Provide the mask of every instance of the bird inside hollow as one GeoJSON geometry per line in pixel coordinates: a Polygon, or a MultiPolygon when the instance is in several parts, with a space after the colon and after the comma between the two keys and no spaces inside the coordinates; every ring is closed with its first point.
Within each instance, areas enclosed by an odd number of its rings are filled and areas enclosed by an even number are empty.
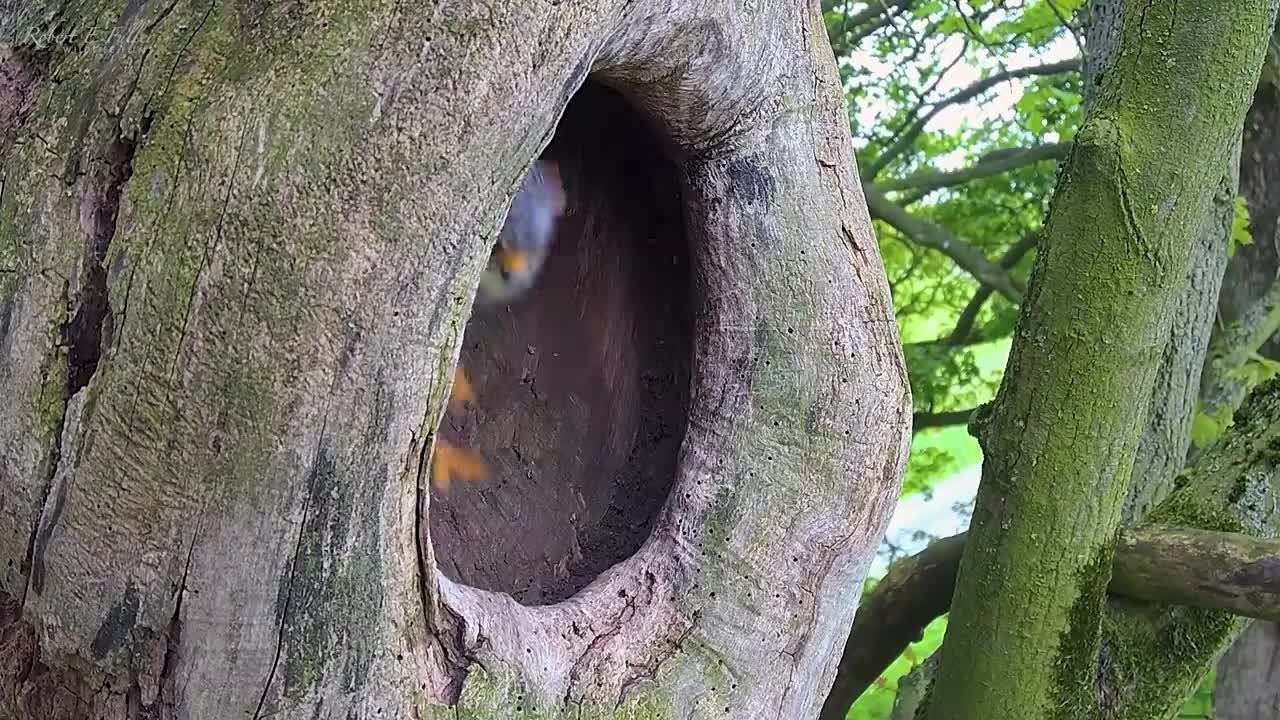
{"type": "MultiPolygon", "coordinates": [[[[565,211],[565,197],[558,166],[551,160],[535,160],[512,201],[507,217],[479,282],[475,304],[475,309],[481,312],[523,297],[533,286],[548,256],[558,221],[565,211]]],[[[442,491],[446,491],[453,475],[469,480],[483,480],[487,475],[487,466],[476,450],[456,447],[439,438],[433,455],[432,484],[442,491]]],[[[449,408],[473,399],[475,394],[463,367],[455,370],[453,389],[449,399],[449,408]]]]}

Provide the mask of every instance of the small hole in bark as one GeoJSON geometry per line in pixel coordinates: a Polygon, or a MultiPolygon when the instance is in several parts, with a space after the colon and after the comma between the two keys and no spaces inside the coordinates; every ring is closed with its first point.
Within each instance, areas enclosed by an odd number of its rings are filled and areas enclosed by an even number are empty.
{"type": "Polygon", "coordinates": [[[599,574],[639,550],[669,492],[685,430],[692,349],[691,278],[680,177],[651,126],[614,91],[589,82],[572,98],[543,157],[557,164],[566,194],[566,211],[545,264],[530,292],[509,305],[476,308],[467,326],[459,362],[472,385],[474,400],[445,414],[439,436],[452,446],[477,451],[489,470],[486,480],[453,479],[446,494],[434,491],[428,520],[439,567],[450,579],[487,590],[507,593],[523,605],[548,605],[569,598],[599,574]]]}

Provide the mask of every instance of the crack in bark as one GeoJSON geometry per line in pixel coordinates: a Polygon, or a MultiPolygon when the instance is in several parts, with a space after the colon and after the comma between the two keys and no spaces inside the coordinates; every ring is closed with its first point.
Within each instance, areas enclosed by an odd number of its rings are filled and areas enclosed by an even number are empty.
{"type": "MultiPolygon", "coordinates": [[[[645,682],[655,678],[663,665],[674,656],[675,651],[679,650],[696,628],[700,615],[700,611],[695,611],[691,616],[688,626],[677,637],[673,639],[667,652],[658,657],[648,664],[634,664],[627,662],[627,667],[638,669],[631,677],[624,680],[619,689],[619,695],[615,708],[615,712],[622,707],[627,692],[645,682]]],[[[578,706],[580,713],[582,707],[580,702],[578,706]]],[[[651,577],[650,573],[645,573],[651,577]]]]}
{"type": "MultiPolygon", "coordinates": [[[[119,133],[106,150],[106,167],[95,183],[101,186],[87,188],[82,197],[81,211],[92,218],[89,233],[85,240],[82,286],[77,294],[75,315],[62,328],[62,341],[68,350],[67,399],[86,386],[95,374],[101,359],[104,331],[109,342],[112,329],[109,323],[111,309],[105,261],[117,227],[120,201],[124,188],[132,174],[132,163],[138,140],[119,133]]],[[[143,119],[142,134],[148,130],[150,117],[143,119]]]]}
{"type": "Polygon", "coordinates": [[[249,121],[243,124],[233,161],[231,172],[228,178],[226,191],[220,208],[212,242],[206,244],[199,267],[191,286],[186,310],[184,314],[182,328],[175,352],[171,372],[171,383],[175,385],[182,352],[190,327],[200,286],[216,248],[222,241],[224,227],[227,214],[236,185],[236,179],[241,166],[246,139],[250,136],[249,121]]]}
{"type": "MultiPolygon", "coordinates": [[[[290,561],[289,576],[284,605],[280,618],[280,624],[277,632],[276,645],[270,669],[252,719],[261,720],[264,706],[278,668],[282,652],[294,585],[297,561],[301,554],[312,497],[317,493],[314,484],[319,474],[313,474],[310,485],[304,499],[294,554],[290,561]]],[[[326,405],[322,420],[315,453],[312,463],[313,468],[319,464],[324,451],[324,439],[327,428],[328,410],[326,405]]]]}
{"type": "Polygon", "coordinates": [[[175,595],[176,599],[174,609],[168,622],[165,637],[165,652],[160,670],[156,680],[157,696],[150,705],[143,705],[143,709],[150,713],[151,717],[159,717],[158,709],[167,705],[170,710],[176,709],[177,695],[170,687],[169,697],[165,698],[166,686],[170,685],[175,668],[181,641],[182,628],[181,613],[188,579],[193,561],[196,542],[203,523],[197,522],[182,574],[175,595]]]}
{"type": "MultiPolygon", "coordinates": [[[[624,622],[635,614],[636,604],[636,599],[635,595],[630,595],[621,610],[612,618],[607,621],[606,625],[607,629],[599,633],[588,643],[586,647],[573,663],[568,674],[568,680],[563,701],[563,705],[567,706],[574,702],[572,696],[574,686],[579,677],[579,669],[596,648],[619,633],[624,622]]],[[[577,704],[582,704],[580,699],[577,704]]]]}
{"type": "MultiPolygon", "coordinates": [[[[66,428],[66,416],[70,400],[89,383],[98,368],[104,344],[109,343],[112,333],[111,306],[107,284],[106,258],[117,229],[120,201],[125,187],[132,175],[132,162],[140,139],[126,135],[118,128],[104,156],[105,166],[83,189],[80,206],[82,218],[88,218],[88,226],[85,230],[81,285],[73,300],[64,284],[64,301],[69,319],[59,329],[55,350],[66,350],[66,375],[61,397],[57,399],[58,417],[54,425],[45,469],[40,507],[48,510],[56,475],[63,458],[63,438],[66,428]]],[[[48,522],[37,521],[29,537],[25,562],[29,575],[29,582],[23,592],[23,604],[28,591],[43,592],[44,576],[42,550],[60,515],[61,497],[56,498],[48,522]]],[[[149,130],[151,118],[147,116],[142,119],[139,138],[149,130]]]]}
{"type": "MultiPolygon", "coordinates": [[[[200,32],[216,7],[217,3],[211,3],[209,7],[205,12],[176,54],[165,82],[158,92],[152,94],[144,105],[143,109],[144,115],[148,110],[152,100],[158,98],[162,99],[167,96],[179,67],[186,58],[188,51],[195,38],[200,32]]],[[[176,8],[179,0],[173,0],[147,28],[148,34],[176,8]]]]}
{"type": "Polygon", "coordinates": [[[788,679],[783,691],[777,712],[780,719],[787,698],[794,685],[796,670],[800,661],[800,656],[817,628],[818,622],[818,599],[816,588],[819,578],[827,578],[836,559],[845,547],[861,534],[861,530],[855,529],[847,533],[833,544],[818,542],[817,546],[823,551],[817,555],[817,571],[808,574],[805,582],[797,585],[798,589],[809,596],[809,611],[803,632],[785,649],[779,651],[791,659],[791,666],[788,672],[788,679]]]}
{"type": "MultiPolygon", "coordinates": [[[[65,425],[67,398],[60,398],[57,402],[58,416],[51,432],[51,440],[43,475],[39,507],[41,511],[29,535],[22,569],[27,581],[23,588],[22,596],[19,601],[19,608],[24,607],[27,595],[33,587],[37,595],[42,594],[44,573],[43,563],[36,551],[37,546],[42,545],[42,521],[44,512],[48,509],[49,497],[53,487],[57,468],[61,462],[62,437],[65,425]]],[[[63,301],[69,315],[70,300],[67,295],[67,283],[63,283],[63,301]]],[[[39,401],[43,405],[49,402],[44,396],[46,389],[42,387],[39,401]]],[[[47,527],[43,529],[47,534],[47,527]]]]}
{"type": "MultiPolygon", "coordinates": [[[[643,592],[647,593],[643,598],[638,590],[627,594],[625,604],[615,615],[604,623],[605,628],[591,640],[571,665],[562,704],[566,707],[577,705],[581,710],[582,698],[573,700],[573,690],[576,682],[581,679],[581,669],[595,651],[624,630],[625,624],[635,617],[640,605],[652,605],[657,597],[654,589],[657,584],[657,577],[647,569],[643,574],[643,592]]],[[[696,613],[689,624],[671,644],[667,652],[656,651],[657,657],[651,658],[651,662],[644,664],[625,663],[626,668],[633,671],[629,677],[622,678],[619,684],[615,708],[621,707],[628,690],[655,676],[662,664],[672,656],[672,651],[678,648],[696,625],[697,617],[696,613]]]]}

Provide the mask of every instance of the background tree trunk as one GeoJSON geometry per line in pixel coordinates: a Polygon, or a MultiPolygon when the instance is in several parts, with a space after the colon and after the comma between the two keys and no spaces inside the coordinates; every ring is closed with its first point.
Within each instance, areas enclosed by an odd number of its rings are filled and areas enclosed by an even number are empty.
{"type": "MultiPolygon", "coordinates": [[[[1259,156],[1258,138],[1272,124],[1245,131],[1247,160],[1240,169],[1238,145],[1223,164],[1223,175],[1202,230],[1192,245],[1190,267],[1171,317],[1169,342],[1164,346],[1133,467],[1133,477],[1122,515],[1126,524],[1139,523],[1152,507],[1163,507],[1160,517],[1193,527],[1240,527],[1265,534],[1275,531],[1251,515],[1234,517],[1235,509],[1209,492],[1192,493],[1162,505],[1184,463],[1190,439],[1190,422],[1197,405],[1201,374],[1227,259],[1236,183],[1242,182],[1266,245],[1237,246],[1231,277],[1223,288],[1223,299],[1245,294],[1244,306],[1228,311],[1225,302],[1216,347],[1246,359],[1266,337],[1250,327],[1237,334],[1234,328],[1242,314],[1272,323],[1278,314],[1269,293],[1275,288],[1274,263],[1253,260],[1259,254],[1275,255],[1268,230],[1273,224],[1270,199],[1250,189],[1267,185],[1258,173],[1280,165],[1259,156]],[[1223,343],[1235,334],[1254,343],[1223,343]]],[[[1102,624],[1102,647],[1093,690],[1108,716],[1137,718],[1172,716],[1223,646],[1239,633],[1244,624],[1218,612],[1193,612],[1113,596],[1108,602],[1102,624]],[[1173,648],[1163,641],[1171,634],[1196,639],[1173,648]]],[[[868,605],[864,602],[850,639],[851,649],[875,636],[876,653],[847,652],[823,715],[841,719],[856,697],[922,627],[948,607],[955,570],[928,572],[939,543],[898,569],[900,582],[880,584],[868,605]],[[910,586],[931,588],[925,597],[947,597],[943,603],[916,603],[909,613],[893,601],[896,592],[910,586]]],[[[1122,4],[1113,0],[1093,0],[1087,25],[1085,105],[1094,108],[1108,63],[1115,58],[1122,4]]],[[[1244,377],[1235,374],[1243,360],[1232,358],[1236,363],[1208,363],[1204,368],[1205,386],[1235,386],[1226,395],[1238,403],[1248,386],[1244,377]]],[[[945,543],[963,549],[964,535],[946,539],[945,543]]],[[[895,707],[895,712],[915,713],[913,702],[895,707]]],[[[1264,81],[1275,77],[1274,67],[1263,69],[1264,81]]],[[[1249,123],[1259,125],[1256,102],[1249,123]]],[[[1268,90],[1265,83],[1254,98],[1257,102],[1268,90]]],[[[916,677],[913,692],[928,680],[916,677]]],[[[1266,477],[1269,466],[1259,469],[1266,477]]]]}
{"type": "Polygon", "coordinates": [[[816,4],[564,3],[245,2],[241,0],[0,3],[0,388],[0,715],[24,718],[261,717],[813,717],[829,687],[865,573],[893,506],[910,439],[910,399],[886,283],[853,163],[844,98],[816,4]],[[469,320],[474,289],[511,193],[531,160],[545,149],[568,177],[568,213],[551,266],[531,303],[469,320]],[[424,480],[459,352],[477,376],[478,407],[441,429],[485,451],[495,472],[487,483],[433,498],[424,480]]]}
{"type": "Polygon", "coordinates": [[[1214,717],[1218,720],[1255,720],[1280,717],[1280,623],[1255,621],[1245,630],[1219,662],[1214,697],[1214,717]]]}
{"type": "Polygon", "coordinates": [[[1176,9],[1122,2],[1114,57],[1088,76],[1099,92],[1063,170],[1045,228],[1005,377],[995,401],[974,420],[984,452],[983,473],[936,683],[927,701],[929,718],[1085,716],[1114,708],[1099,694],[1096,680],[1107,574],[1156,375],[1194,255],[1191,250],[1238,134],[1278,3],[1180,4],[1176,9]],[[1168,137],[1188,138],[1176,160],[1169,154],[1168,137]],[[1156,109],[1184,106],[1190,97],[1201,101],[1183,113],[1166,113],[1156,109]],[[1158,37],[1145,30],[1150,22],[1167,30],[1158,37]],[[1201,90],[1210,85],[1222,93],[1210,100],[1201,90]],[[1183,189],[1177,201],[1167,195],[1170,186],[1183,189]]]}
{"type": "MultiPolygon", "coordinates": [[[[1238,248],[1227,269],[1227,277],[1218,305],[1222,323],[1228,325],[1239,320],[1246,310],[1274,292],[1280,281],[1276,274],[1280,271],[1280,87],[1277,83],[1280,64],[1274,54],[1269,59],[1245,122],[1241,170],[1241,190],[1249,209],[1252,244],[1238,248]]],[[[1218,662],[1214,701],[1215,716],[1220,720],[1253,720],[1260,718],[1280,717],[1280,624],[1254,620],[1218,662]]],[[[1280,358],[1280,350],[1274,337],[1259,350],[1263,355],[1272,359],[1280,358]]]]}

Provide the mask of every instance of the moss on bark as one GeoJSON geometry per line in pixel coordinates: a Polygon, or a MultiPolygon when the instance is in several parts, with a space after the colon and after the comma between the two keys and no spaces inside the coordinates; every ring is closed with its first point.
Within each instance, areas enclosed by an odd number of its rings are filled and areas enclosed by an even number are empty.
{"type": "Polygon", "coordinates": [[[1093,671],[1100,646],[1107,574],[1155,373],[1169,335],[1170,317],[1188,269],[1191,247],[1248,104],[1278,5],[1275,1],[1156,3],[1134,0],[1124,5],[1118,54],[1105,74],[1096,106],[1079,133],[1056,190],[1003,384],[994,403],[980,414],[977,425],[986,460],[937,682],[927,710],[930,720],[966,720],[978,717],[1077,718],[1098,716],[1105,701],[1094,692],[1093,671]]]}
{"type": "MultiPolygon", "coordinates": [[[[1246,625],[1245,619],[1224,612],[1172,606],[1142,605],[1112,600],[1104,617],[1101,660],[1096,685],[1099,704],[1109,717],[1137,720],[1175,717],[1181,704],[1203,677],[1206,669],[1246,625]]],[[[1237,413],[1234,426],[1189,469],[1177,478],[1175,491],[1147,516],[1152,524],[1234,532],[1260,537],[1280,537],[1280,461],[1280,422],[1280,378],[1259,386],[1237,413]]]]}

